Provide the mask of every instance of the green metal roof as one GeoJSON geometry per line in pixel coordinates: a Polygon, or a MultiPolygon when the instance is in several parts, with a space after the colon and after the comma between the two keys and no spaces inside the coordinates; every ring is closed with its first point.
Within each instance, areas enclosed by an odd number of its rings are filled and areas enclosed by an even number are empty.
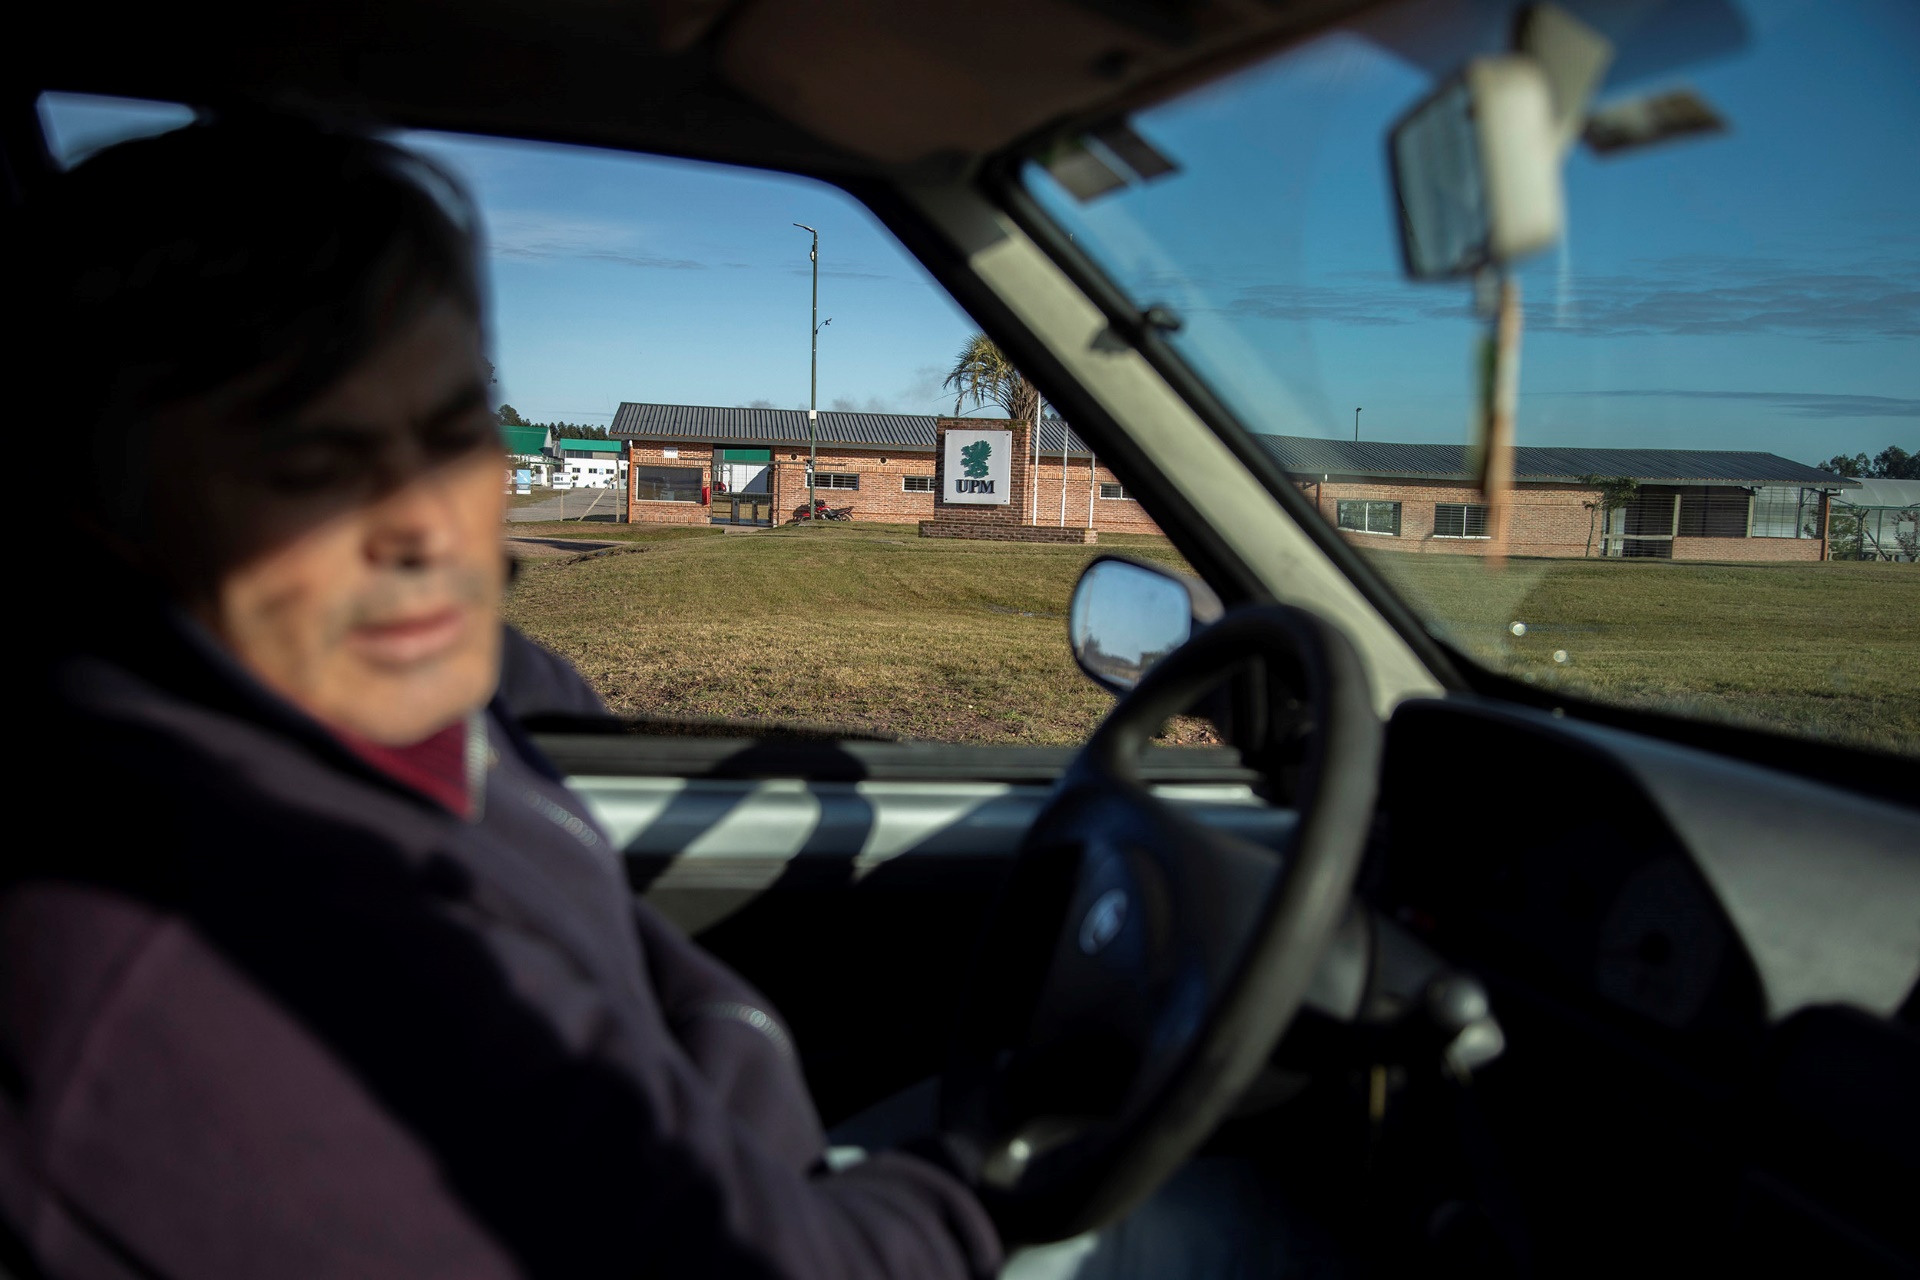
{"type": "Polygon", "coordinates": [[[545,428],[502,425],[500,430],[505,450],[508,454],[523,455],[537,455],[542,451],[545,440],[545,428]]]}
{"type": "Polygon", "coordinates": [[[617,453],[624,450],[625,441],[612,440],[563,438],[555,442],[555,449],[561,451],[574,450],[601,453],[617,453]]]}

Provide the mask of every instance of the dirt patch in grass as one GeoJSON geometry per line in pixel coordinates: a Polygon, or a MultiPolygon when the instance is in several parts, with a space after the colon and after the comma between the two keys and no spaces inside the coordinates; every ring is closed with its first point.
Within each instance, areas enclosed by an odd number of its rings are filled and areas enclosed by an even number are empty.
{"type": "Polygon", "coordinates": [[[554,542],[508,539],[507,550],[510,557],[520,562],[553,560],[573,557],[604,544],[583,543],[576,546],[564,546],[554,542]]]}
{"type": "Polygon", "coordinates": [[[517,522],[505,527],[507,538],[575,539],[592,542],[669,542],[722,536],[723,530],[713,526],[666,526],[639,524],[584,522],[570,520],[517,522]]]}
{"type": "Polygon", "coordinates": [[[508,525],[505,541],[507,554],[523,566],[530,562],[579,560],[584,557],[637,552],[652,544],[670,543],[718,532],[707,528],[650,528],[622,525],[584,526],[570,522],[532,522],[508,525]]]}

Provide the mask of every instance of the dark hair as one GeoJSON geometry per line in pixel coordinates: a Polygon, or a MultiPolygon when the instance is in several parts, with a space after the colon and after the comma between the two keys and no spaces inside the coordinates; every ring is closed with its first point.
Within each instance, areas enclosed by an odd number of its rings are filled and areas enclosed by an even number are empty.
{"type": "Polygon", "coordinates": [[[373,136],[281,116],[206,118],[176,131],[110,146],[50,183],[28,208],[9,251],[28,333],[12,386],[26,390],[39,425],[72,424],[85,430],[98,474],[117,479],[115,524],[138,513],[148,444],[142,429],[157,412],[223,389],[245,386],[244,411],[271,418],[312,398],[434,299],[451,298],[479,319],[482,309],[475,260],[475,218],[460,184],[432,162],[373,136]]]}

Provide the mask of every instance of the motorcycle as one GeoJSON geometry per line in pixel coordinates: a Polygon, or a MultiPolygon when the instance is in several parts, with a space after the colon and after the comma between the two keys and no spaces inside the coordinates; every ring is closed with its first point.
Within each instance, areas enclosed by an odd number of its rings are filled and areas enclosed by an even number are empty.
{"type": "Polygon", "coordinates": [[[795,509],[792,517],[795,522],[811,520],[852,521],[853,507],[837,508],[829,508],[825,500],[816,499],[810,510],[805,503],[795,509]]]}

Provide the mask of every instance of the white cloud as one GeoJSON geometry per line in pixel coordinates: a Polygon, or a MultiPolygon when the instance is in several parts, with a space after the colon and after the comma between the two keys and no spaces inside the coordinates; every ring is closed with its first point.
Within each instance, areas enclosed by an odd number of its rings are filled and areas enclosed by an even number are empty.
{"type": "Polygon", "coordinates": [[[714,268],[735,268],[744,265],[736,262],[716,262],[645,252],[645,228],[631,223],[620,223],[532,210],[511,210],[492,213],[488,221],[488,244],[492,256],[513,259],[571,259],[607,262],[647,269],[680,270],[704,270],[714,268]]]}

